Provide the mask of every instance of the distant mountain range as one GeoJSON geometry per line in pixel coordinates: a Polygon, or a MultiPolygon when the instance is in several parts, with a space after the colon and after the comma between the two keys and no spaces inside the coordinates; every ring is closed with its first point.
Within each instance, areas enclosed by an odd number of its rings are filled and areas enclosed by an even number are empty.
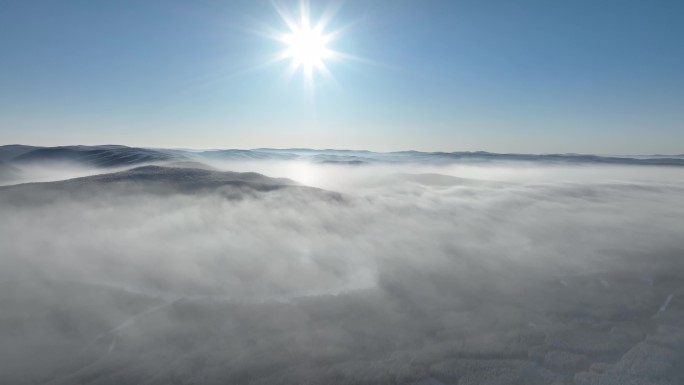
{"type": "Polygon", "coordinates": [[[473,164],[505,161],[510,162],[541,162],[549,164],[587,164],[663,166],[684,166],[684,155],[672,155],[606,156],[579,154],[526,154],[478,152],[432,152],[404,151],[383,153],[367,151],[325,149],[321,150],[300,148],[286,149],[261,148],[250,150],[235,149],[215,150],[164,149],[156,148],[140,148],[117,145],[83,146],[39,147],[22,145],[6,145],[0,147],[0,168],[19,167],[27,165],[63,163],[71,163],[91,167],[103,168],[130,167],[146,164],[167,164],[176,162],[249,161],[289,161],[296,160],[322,164],[354,165],[358,166],[370,164],[395,164],[414,163],[439,165],[457,163],[473,164]]]}

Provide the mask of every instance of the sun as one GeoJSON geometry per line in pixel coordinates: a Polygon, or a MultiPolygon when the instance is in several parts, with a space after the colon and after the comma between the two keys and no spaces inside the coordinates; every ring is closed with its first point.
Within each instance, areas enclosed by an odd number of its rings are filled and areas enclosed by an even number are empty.
{"type": "Polygon", "coordinates": [[[329,35],[325,35],[320,28],[311,28],[307,19],[302,21],[301,25],[296,25],[291,32],[283,37],[282,40],[288,47],[284,52],[284,56],[292,59],[292,63],[295,69],[302,67],[305,72],[312,72],[314,68],[320,69],[324,69],[324,60],[332,55],[332,51],[325,46],[331,39],[329,35]]]}
{"type": "Polygon", "coordinates": [[[283,8],[275,7],[279,14],[288,27],[289,31],[278,35],[277,39],[287,47],[279,54],[279,60],[291,60],[291,73],[299,70],[303,71],[308,84],[312,82],[314,72],[320,72],[326,75],[330,75],[325,62],[340,55],[328,47],[338,32],[327,32],[326,27],[333,15],[334,11],[326,11],[321,18],[313,22],[310,16],[310,5],[308,0],[301,0],[298,17],[294,17],[283,8]]]}

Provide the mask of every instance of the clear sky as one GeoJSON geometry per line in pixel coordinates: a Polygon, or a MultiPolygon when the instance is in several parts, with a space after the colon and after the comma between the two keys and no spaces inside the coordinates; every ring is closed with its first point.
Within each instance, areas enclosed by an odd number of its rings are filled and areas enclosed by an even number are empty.
{"type": "Polygon", "coordinates": [[[323,60],[330,74],[313,70],[313,80],[307,84],[303,69],[292,72],[290,57],[273,63],[273,58],[289,46],[276,38],[290,31],[277,9],[297,17],[300,3],[251,0],[119,0],[115,1],[71,0],[1,0],[0,5],[0,144],[18,143],[44,145],[117,143],[138,146],[204,148],[304,147],[390,150],[485,150],[499,152],[569,152],[609,154],[684,153],[684,1],[678,0],[349,0],[339,3],[312,0],[311,20],[339,7],[324,30],[336,33],[326,48],[339,53],[323,60]]]}

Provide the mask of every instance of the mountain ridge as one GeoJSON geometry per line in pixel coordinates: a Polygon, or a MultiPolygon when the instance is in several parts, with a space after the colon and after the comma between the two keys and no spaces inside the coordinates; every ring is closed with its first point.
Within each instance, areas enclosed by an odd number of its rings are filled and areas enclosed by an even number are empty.
{"type": "Polygon", "coordinates": [[[38,147],[19,145],[0,146],[0,160],[16,165],[26,165],[43,163],[70,162],[87,166],[102,168],[122,167],[146,164],[186,161],[307,161],[314,163],[348,165],[421,163],[432,164],[506,162],[533,162],[547,164],[568,164],[581,165],[586,164],[652,166],[684,166],[684,155],[635,155],[613,156],[566,153],[561,154],[497,153],[482,151],[424,152],[412,150],[389,152],[376,152],[365,150],[326,149],[322,150],[302,148],[282,149],[263,148],[251,149],[227,149],[193,150],[131,147],[111,145],[87,146],[76,145],[72,146],[38,147]]]}
{"type": "Polygon", "coordinates": [[[336,192],[303,185],[287,178],[273,178],[254,172],[236,172],[184,167],[171,167],[148,165],[117,172],[93,175],[55,181],[22,183],[4,186],[0,186],[0,197],[15,204],[43,202],[47,203],[64,197],[80,199],[95,199],[99,196],[113,197],[122,195],[137,194],[169,195],[178,194],[210,194],[217,193],[231,199],[240,199],[254,194],[286,189],[298,191],[308,195],[341,200],[343,196],[336,192]]]}

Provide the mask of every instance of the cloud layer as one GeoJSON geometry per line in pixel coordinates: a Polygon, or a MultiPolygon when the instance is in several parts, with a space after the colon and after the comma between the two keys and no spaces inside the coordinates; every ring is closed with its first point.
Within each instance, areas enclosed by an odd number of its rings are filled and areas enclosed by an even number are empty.
{"type": "MultiPolygon", "coordinates": [[[[289,188],[245,194],[191,193],[160,194],[124,185],[92,185],[85,194],[66,189],[50,195],[0,192],[3,219],[0,223],[0,278],[5,285],[21,285],[22,293],[14,298],[30,298],[35,304],[14,304],[0,333],[19,350],[45,358],[42,367],[66,375],[78,369],[80,364],[62,362],[43,349],[52,343],[65,349],[90,349],[89,340],[104,357],[123,351],[165,352],[176,359],[155,336],[187,334],[188,349],[204,360],[223,362],[222,378],[232,373],[236,384],[283,374],[275,362],[285,340],[300,356],[289,357],[286,366],[299,362],[311,366],[309,375],[349,378],[364,371],[389,373],[396,382],[399,369],[372,369],[366,356],[393,358],[413,382],[429,377],[447,381],[449,370],[478,373],[480,363],[445,363],[453,347],[439,345],[440,337],[466,349],[485,349],[487,358],[505,357],[507,338],[542,338],[549,353],[549,339],[586,322],[608,322],[596,313],[603,307],[623,317],[630,300],[617,292],[650,294],[638,312],[656,312],[666,291],[675,290],[678,285],[658,286],[666,275],[681,283],[684,223],[684,185],[680,170],[601,167],[462,167],[458,168],[317,166],[286,163],[261,163],[261,171],[294,169],[271,176],[308,177],[317,187],[339,187],[344,196],[338,200],[307,190],[289,188]],[[71,300],[46,294],[46,282],[107,288],[76,306],[71,300]],[[205,346],[205,339],[194,332],[240,340],[241,348],[205,346]],[[560,330],[538,332],[553,312],[568,312],[560,330]],[[323,376],[312,362],[317,354],[330,357],[323,376]],[[12,317],[35,322],[11,330],[12,317]],[[269,336],[261,341],[241,340],[240,334],[269,336]],[[375,334],[383,341],[369,345],[366,333],[375,334]],[[268,318],[268,326],[255,324],[258,314],[268,318]],[[72,324],[75,314],[83,317],[83,324],[72,324]],[[411,370],[416,357],[426,362],[411,370]],[[141,342],[134,342],[135,333],[144,333],[141,342]],[[245,314],[242,322],[230,309],[245,314]],[[468,342],[467,335],[477,336],[477,342],[468,342]],[[238,350],[251,353],[240,358],[238,350]]],[[[534,382],[548,383],[589,365],[558,369],[540,364],[534,382]]],[[[591,361],[582,347],[551,354],[550,359],[566,360],[571,351],[591,361]]],[[[160,361],[151,357],[140,376],[151,379],[160,361]]],[[[513,373],[524,369],[524,363],[497,363],[513,373]]],[[[631,346],[629,340],[608,354],[622,354],[631,346]]],[[[13,375],[29,370],[17,363],[13,375]]],[[[10,356],[9,348],[0,348],[4,357],[10,356]]],[[[189,368],[187,373],[213,373],[189,368]]],[[[294,383],[306,376],[297,372],[294,383]]]]}

